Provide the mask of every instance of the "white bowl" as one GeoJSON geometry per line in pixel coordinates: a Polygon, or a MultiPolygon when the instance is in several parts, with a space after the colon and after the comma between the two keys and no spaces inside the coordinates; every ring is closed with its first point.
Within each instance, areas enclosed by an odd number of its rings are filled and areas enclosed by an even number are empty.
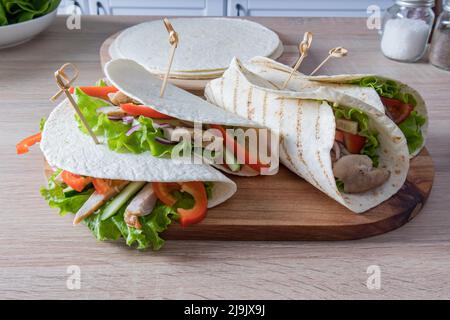
{"type": "Polygon", "coordinates": [[[41,17],[27,21],[19,23],[3,26],[0,27],[0,49],[15,46],[23,43],[29,40],[47,28],[53,21],[56,16],[57,10],[55,10],[41,17]]]}

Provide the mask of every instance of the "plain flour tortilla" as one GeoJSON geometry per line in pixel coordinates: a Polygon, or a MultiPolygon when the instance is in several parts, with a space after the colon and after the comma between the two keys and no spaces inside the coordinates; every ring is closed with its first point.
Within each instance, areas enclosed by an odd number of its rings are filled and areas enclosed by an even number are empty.
{"type": "MultiPolygon", "coordinates": [[[[182,75],[189,73],[201,74],[222,73],[228,66],[230,60],[235,56],[245,61],[255,56],[262,56],[276,58],[280,56],[283,51],[281,41],[276,33],[257,23],[248,20],[224,18],[179,18],[170,20],[179,37],[179,43],[170,73],[182,75]]],[[[164,73],[167,67],[170,45],[168,41],[168,33],[161,19],[138,24],[123,31],[110,46],[110,54],[113,59],[124,58],[135,60],[145,66],[149,71],[159,74],[164,73]]]]}
{"type": "Polygon", "coordinates": [[[280,135],[280,159],[283,164],[317,188],[354,212],[360,213],[366,211],[388,199],[398,191],[405,182],[409,167],[409,157],[405,138],[398,127],[383,113],[361,101],[339,92],[324,88],[306,93],[279,90],[267,80],[256,75],[245,68],[238,60],[234,59],[223,77],[209,82],[204,93],[208,100],[240,115],[259,122],[273,130],[278,130],[280,135]],[[355,107],[364,111],[371,119],[372,126],[379,132],[380,149],[379,158],[380,166],[388,169],[391,173],[389,180],[381,186],[373,190],[359,194],[347,194],[339,192],[334,178],[330,153],[335,139],[335,119],[331,106],[325,101],[325,97],[330,98],[341,105],[355,107]]]}
{"type": "Polygon", "coordinates": [[[154,157],[147,152],[140,154],[131,154],[119,153],[109,150],[105,144],[96,145],[90,136],[79,130],[75,117],[75,112],[66,99],[52,111],[44,126],[40,147],[48,163],[54,167],[78,174],[97,178],[126,180],[131,181],[166,182],[199,181],[205,182],[210,181],[214,182],[211,198],[208,202],[208,207],[213,207],[229,199],[237,190],[236,184],[217,170],[205,164],[193,164],[181,163],[174,160],[154,157]]]}

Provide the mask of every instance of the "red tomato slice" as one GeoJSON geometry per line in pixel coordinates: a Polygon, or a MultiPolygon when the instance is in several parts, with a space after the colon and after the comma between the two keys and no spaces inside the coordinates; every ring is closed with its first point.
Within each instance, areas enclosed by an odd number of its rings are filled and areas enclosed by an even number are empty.
{"type": "Polygon", "coordinates": [[[343,143],[344,143],[344,132],[340,131],[341,130],[336,130],[335,135],[335,141],[337,141],[343,143]]]}
{"type": "Polygon", "coordinates": [[[246,148],[235,141],[235,139],[228,134],[223,126],[211,124],[210,127],[219,130],[221,134],[224,139],[224,143],[227,148],[239,159],[244,159],[246,165],[258,172],[260,172],[262,168],[267,168],[271,165],[260,163],[258,159],[251,155],[246,148]]]}
{"type": "MultiPolygon", "coordinates": [[[[78,87],[81,91],[90,96],[99,98],[107,100],[109,99],[108,94],[110,93],[114,93],[118,91],[118,89],[113,86],[106,86],[102,87],[96,86],[82,86],[78,87]]],[[[76,88],[72,87],[69,90],[70,93],[73,94],[76,88]]]]}
{"type": "Polygon", "coordinates": [[[137,105],[132,103],[127,103],[125,104],[121,104],[120,107],[123,111],[127,113],[136,116],[138,116],[143,115],[141,116],[157,119],[171,119],[173,118],[169,116],[161,113],[155,110],[148,106],[141,105],[137,105]]]}
{"type": "Polygon", "coordinates": [[[362,136],[356,135],[350,133],[344,132],[344,144],[346,148],[350,153],[355,154],[359,154],[364,146],[366,142],[366,138],[362,136]]]}
{"type": "Polygon", "coordinates": [[[193,208],[189,209],[178,208],[177,211],[180,215],[180,222],[181,226],[185,227],[189,225],[197,223],[204,219],[206,215],[207,209],[207,195],[206,190],[203,183],[198,181],[191,182],[183,182],[181,185],[181,190],[190,194],[191,194],[195,201],[193,208]]]}
{"type": "Polygon", "coordinates": [[[84,177],[76,174],[74,174],[68,171],[62,171],[61,173],[61,177],[64,182],[70,187],[75,190],[79,192],[82,192],[85,187],[90,183],[92,182],[92,178],[88,177],[84,177]]]}
{"type": "Polygon", "coordinates": [[[166,205],[171,206],[173,206],[177,201],[177,199],[172,195],[171,194],[172,191],[179,190],[181,189],[181,186],[177,183],[168,183],[158,182],[154,182],[153,181],[152,186],[157,198],[166,205]]]}
{"type": "Polygon", "coordinates": [[[28,152],[29,151],[29,147],[41,141],[41,134],[40,132],[36,134],[35,134],[24,139],[17,144],[16,145],[16,150],[17,154],[23,154],[28,152]]]}
{"type": "Polygon", "coordinates": [[[401,101],[397,99],[388,98],[384,97],[381,97],[381,99],[388,112],[388,114],[393,121],[397,124],[401,123],[402,122],[407,118],[408,118],[410,114],[413,110],[413,106],[406,104],[401,101]]]}
{"type": "Polygon", "coordinates": [[[113,189],[122,184],[123,180],[114,180],[106,179],[94,178],[93,177],[92,182],[97,193],[104,195],[108,193],[113,189]]]}

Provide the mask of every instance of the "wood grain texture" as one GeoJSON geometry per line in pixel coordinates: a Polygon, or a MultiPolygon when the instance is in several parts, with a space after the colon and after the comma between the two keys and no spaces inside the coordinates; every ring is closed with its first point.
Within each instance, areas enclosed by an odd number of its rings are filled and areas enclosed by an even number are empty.
{"type": "MultiPolygon", "coordinates": [[[[278,32],[284,44],[292,46],[300,40],[304,31],[311,30],[315,36],[310,55],[302,67],[303,72],[311,71],[323,58],[331,47],[341,45],[349,49],[349,56],[343,60],[334,60],[325,66],[321,73],[364,72],[382,73],[408,83],[420,91],[428,104],[431,122],[427,148],[434,161],[436,174],[432,192],[421,214],[400,229],[378,236],[356,241],[305,242],[299,241],[169,241],[162,252],[140,252],[112,243],[96,243],[86,228],[71,227],[70,217],[60,218],[40,197],[38,190],[44,182],[42,171],[42,154],[36,149],[22,157],[15,156],[15,143],[21,138],[38,130],[39,118],[48,114],[53,106],[47,99],[57,90],[52,73],[64,62],[74,62],[81,70],[80,83],[93,83],[101,74],[98,52],[101,44],[109,35],[150,17],[82,17],[82,30],[67,31],[64,18],[58,18],[49,30],[30,42],[19,47],[0,51],[0,90],[4,115],[0,120],[0,200],[2,217],[0,224],[0,298],[52,298],[86,299],[103,298],[238,299],[253,298],[284,299],[317,298],[321,299],[450,298],[450,213],[450,127],[449,94],[450,74],[424,63],[404,64],[388,60],[381,56],[377,31],[365,29],[365,19],[331,18],[251,18],[278,32]],[[67,268],[70,264],[81,267],[81,290],[67,290],[67,268]],[[377,264],[381,269],[381,290],[368,290],[366,268],[377,264]]],[[[292,63],[296,57],[292,54],[283,58],[285,63],[292,63]]],[[[256,208],[258,214],[266,208],[256,208]]],[[[287,212],[293,204],[286,204],[287,212]]]]}

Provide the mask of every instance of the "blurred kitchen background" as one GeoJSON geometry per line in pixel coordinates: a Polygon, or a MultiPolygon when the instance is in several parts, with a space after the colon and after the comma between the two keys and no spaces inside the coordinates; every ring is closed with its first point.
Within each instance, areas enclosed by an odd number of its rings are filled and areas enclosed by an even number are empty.
{"type": "MultiPolygon", "coordinates": [[[[329,17],[366,17],[368,5],[377,5],[383,10],[391,6],[395,2],[391,0],[278,0],[75,0],[63,0],[58,13],[63,14],[71,14],[75,4],[78,13],[90,15],[141,15],[196,16],[276,16],[329,17]]],[[[439,13],[441,6],[441,1],[437,0],[435,10],[439,13]]]]}

